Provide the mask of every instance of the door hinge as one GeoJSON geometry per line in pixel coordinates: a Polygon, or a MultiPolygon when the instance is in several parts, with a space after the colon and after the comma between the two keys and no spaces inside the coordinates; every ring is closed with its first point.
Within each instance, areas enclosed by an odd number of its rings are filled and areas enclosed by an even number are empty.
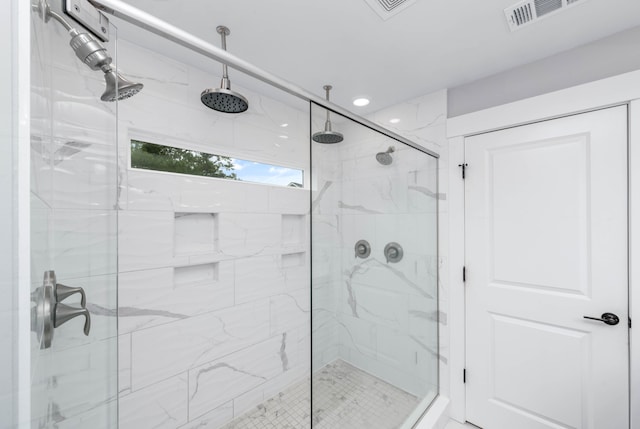
{"type": "Polygon", "coordinates": [[[466,174],[466,167],[469,165],[466,163],[463,163],[458,165],[462,170],[462,178],[464,181],[466,174]]]}
{"type": "Polygon", "coordinates": [[[463,282],[466,282],[466,268],[467,267],[463,266],[462,273],[462,278],[463,282]]]}
{"type": "Polygon", "coordinates": [[[463,369],[463,383],[466,383],[466,369],[463,369]]]}
{"type": "Polygon", "coordinates": [[[628,328],[631,328],[632,326],[632,322],[631,318],[628,318],[628,328]]]}

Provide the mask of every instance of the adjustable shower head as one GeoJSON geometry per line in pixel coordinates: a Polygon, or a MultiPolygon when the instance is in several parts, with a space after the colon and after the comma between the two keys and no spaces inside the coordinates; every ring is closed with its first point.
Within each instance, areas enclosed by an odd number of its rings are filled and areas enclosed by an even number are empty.
{"type": "MultiPolygon", "coordinates": [[[[323,131],[318,132],[314,133],[312,137],[313,141],[324,144],[333,144],[341,142],[345,139],[342,134],[338,132],[332,131],[332,126],[330,120],[330,113],[327,108],[325,127],[323,131]]],[[[324,88],[326,92],[326,99],[328,102],[330,98],[329,94],[332,87],[331,85],[326,85],[322,88],[324,88]]]]}
{"type": "Polygon", "coordinates": [[[75,29],[72,28],[69,32],[72,37],[70,45],[80,60],[93,70],[102,70],[105,74],[106,89],[102,95],[100,100],[111,102],[117,100],[124,100],[136,94],[143,88],[143,84],[131,82],[123,77],[116,71],[114,71],[111,65],[112,59],[105,48],[97,41],[93,37],[86,33],[80,33],[75,29]]]}
{"type": "MultiPolygon", "coordinates": [[[[204,90],[201,94],[201,100],[204,105],[214,110],[226,113],[242,113],[248,109],[248,102],[246,98],[240,94],[231,90],[230,81],[228,77],[228,72],[227,65],[223,63],[223,76],[221,82],[220,88],[210,89],[204,90]]],[[[230,35],[230,30],[224,26],[218,26],[216,29],[221,36],[222,42],[222,47],[226,52],[226,36],[230,35]]]]}
{"type": "Polygon", "coordinates": [[[142,90],[144,84],[131,82],[123,77],[117,72],[110,70],[105,73],[106,88],[100,99],[103,101],[107,101],[111,102],[117,100],[123,100],[132,97],[142,90]]]}
{"type": "Polygon", "coordinates": [[[380,164],[385,165],[390,165],[393,161],[393,159],[391,155],[395,150],[394,146],[390,146],[385,152],[380,152],[376,154],[376,159],[380,164]]]}
{"type": "Polygon", "coordinates": [[[53,18],[61,24],[69,33],[71,37],[70,44],[76,55],[83,63],[93,70],[101,70],[105,73],[106,89],[101,98],[102,101],[109,101],[122,100],[130,97],[136,94],[143,88],[143,84],[139,83],[134,83],[122,77],[118,72],[113,70],[111,63],[112,59],[105,47],[96,40],[89,33],[81,33],[70,25],[63,17],[51,10],[49,4],[44,0],[40,0],[37,4],[33,5],[33,9],[37,11],[46,23],[53,18]]]}

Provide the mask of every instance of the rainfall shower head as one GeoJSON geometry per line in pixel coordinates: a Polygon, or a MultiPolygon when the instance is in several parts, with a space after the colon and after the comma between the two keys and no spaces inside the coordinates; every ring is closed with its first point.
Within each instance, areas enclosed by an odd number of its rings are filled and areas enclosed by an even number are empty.
{"type": "Polygon", "coordinates": [[[136,94],[143,88],[143,84],[139,83],[134,83],[124,78],[116,71],[111,67],[112,59],[105,47],[96,40],[89,33],[81,33],[70,25],[63,17],[51,10],[49,4],[44,0],[40,0],[37,5],[33,5],[33,7],[47,23],[52,17],[61,24],[69,33],[71,37],[70,44],[76,55],[83,63],[93,70],[100,70],[105,73],[106,89],[101,98],[102,101],[109,101],[122,100],[130,97],[136,94]]]}
{"type": "MultiPolygon", "coordinates": [[[[223,63],[223,76],[221,82],[220,88],[210,89],[204,90],[201,94],[201,100],[204,105],[214,110],[225,113],[242,113],[248,109],[248,102],[246,98],[240,94],[231,90],[230,81],[228,77],[228,72],[227,65],[223,63]]],[[[230,30],[224,26],[218,26],[216,29],[221,36],[222,42],[222,49],[226,51],[226,36],[230,35],[230,30]]]]}
{"type": "Polygon", "coordinates": [[[393,161],[393,159],[391,155],[395,150],[394,146],[390,146],[385,152],[380,152],[376,154],[376,159],[380,164],[385,165],[390,165],[393,161]]]}
{"type": "MultiPolygon", "coordinates": [[[[342,142],[344,138],[342,134],[338,132],[332,131],[332,126],[330,120],[330,113],[327,108],[325,127],[323,131],[318,132],[314,133],[312,137],[313,141],[324,144],[333,144],[337,143],[342,142]]],[[[324,88],[326,92],[326,100],[329,101],[329,94],[332,87],[331,85],[326,85],[322,88],[324,88]]]]}

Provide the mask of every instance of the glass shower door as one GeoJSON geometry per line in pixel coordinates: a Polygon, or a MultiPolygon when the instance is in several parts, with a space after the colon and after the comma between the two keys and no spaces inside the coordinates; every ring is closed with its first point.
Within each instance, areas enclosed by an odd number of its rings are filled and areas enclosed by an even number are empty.
{"type": "MultiPolygon", "coordinates": [[[[34,10],[31,22],[31,327],[31,393],[30,414],[31,428],[117,428],[117,207],[118,201],[116,135],[117,125],[116,104],[100,102],[100,96],[104,89],[103,74],[91,70],[78,60],[69,46],[69,33],[53,19],[46,23],[34,10]]],[[[111,27],[111,42],[104,45],[115,54],[115,31],[111,27]]]]}
{"type": "MultiPolygon", "coordinates": [[[[344,141],[334,144],[312,143],[312,341],[313,345],[312,418],[314,428],[386,429],[413,426],[438,393],[437,204],[437,159],[387,136],[337,114],[332,114],[333,130],[344,134],[344,141]]],[[[312,134],[324,127],[325,109],[314,105],[312,109],[312,134]]]]}

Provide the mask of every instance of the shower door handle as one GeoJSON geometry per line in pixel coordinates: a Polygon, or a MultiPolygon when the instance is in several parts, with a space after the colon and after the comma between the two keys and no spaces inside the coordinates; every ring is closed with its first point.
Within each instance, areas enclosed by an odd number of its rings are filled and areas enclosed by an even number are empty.
{"type": "Polygon", "coordinates": [[[604,323],[611,326],[619,324],[619,320],[618,316],[612,313],[603,313],[600,318],[593,317],[587,316],[582,316],[586,319],[594,320],[603,322],[604,323]]]}

